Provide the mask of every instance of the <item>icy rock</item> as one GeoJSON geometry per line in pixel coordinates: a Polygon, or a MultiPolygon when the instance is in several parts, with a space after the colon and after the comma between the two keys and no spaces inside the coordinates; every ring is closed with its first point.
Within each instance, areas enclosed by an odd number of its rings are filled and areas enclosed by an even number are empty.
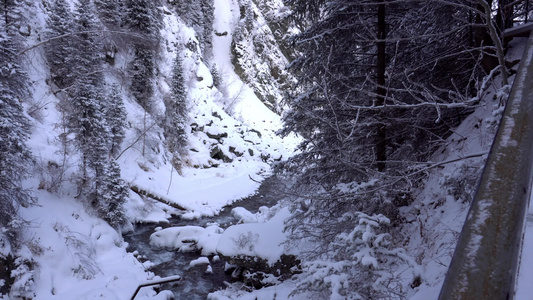
{"type": "Polygon", "coordinates": [[[190,268],[191,267],[194,267],[198,265],[209,264],[209,259],[206,257],[200,257],[200,258],[193,260],[189,263],[190,268]]]}
{"type": "Polygon", "coordinates": [[[224,161],[224,162],[229,163],[233,161],[230,157],[226,155],[218,145],[214,146],[216,147],[213,147],[210,153],[211,158],[224,161]]]}
{"type": "MultiPolygon", "coordinates": [[[[225,271],[233,270],[232,274],[235,274],[246,271],[247,273],[256,274],[256,273],[269,274],[283,279],[288,278],[295,274],[301,273],[300,260],[295,255],[289,254],[282,254],[279,260],[272,264],[265,259],[253,256],[238,255],[230,257],[219,254],[222,259],[227,262],[227,270],[225,271]]],[[[265,285],[261,285],[261,280],[260,278],[251,282],[257,289],[262,287],[265,285]]]]}
{"type": "Polygon", "coordinates": [[[220,142],[223,139],[221,138],[226,138],[228,137],[228,133],[224,132],[218,133],[212,133],[209,131],[207,131],[206,134],[209,138],[214,139],[220,142]]]}

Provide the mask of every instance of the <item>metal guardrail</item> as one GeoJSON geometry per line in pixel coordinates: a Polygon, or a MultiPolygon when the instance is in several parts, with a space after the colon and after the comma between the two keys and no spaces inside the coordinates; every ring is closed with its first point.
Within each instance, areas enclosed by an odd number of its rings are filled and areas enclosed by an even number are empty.
{"type": "Polygon", "coordinates": [[[131,299],[132,300],[136,297],[141,288],[149,286],[158,285],[160,284],[173,282],[181,280],[181,276],[177,275],[175,276],[171,276],[155,280],[148,281],[139,285],[132,296],[131,299]]]}
{"type": "Polygon", "coordinates": [[[465,222],[452,260],[439,296],[439,300],[449,300],[470,299],[474,300],[513,299],[517,271],[522,238],[524,221],[531,190],[533,166],[533,35],[531,33],[495,139],[483,173],[481,181],[465,222]]]}

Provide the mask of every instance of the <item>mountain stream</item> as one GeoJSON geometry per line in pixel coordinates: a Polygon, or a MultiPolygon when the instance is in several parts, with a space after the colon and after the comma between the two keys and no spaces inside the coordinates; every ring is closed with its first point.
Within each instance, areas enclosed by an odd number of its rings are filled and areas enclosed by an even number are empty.
{"type": "Polygon", "coordinates": [[[239,200],[224,208],[219,215],[192,220],[187,220],[176,217],[169,219],[169,223],[162,224],[156,223],[145,223],[137,224],[134,231],[124,235],[124,239],[128,244],[128,251],[137,251],[141,259],[150,261],[153,265],[148,270],[161,277],[165,277],[177,275],[181,275],[181,280],[159,286],[161,290],[170,290],[174,293],[175,299],[197,300],[206,298],[209,293],[226,287],[225,282],[232,282],[236,280],[230,274],[224,271],[225,262],[221,260],[216,261],[209,257],[212,272],[206,272],[207,265],[201,264],[191,267],[190,262],[203,256],[199,252],[179,252],[175,250],[155,249],[150,246],[150,235],[155,232],[157,227],[167,227],[191,225],[204,227],[214,223],[224,229],[240,221],[231,215],[231,210],[235,207],[242,207],[255,214],[261,206],[274,206],[280,199],[279,189],[276,189],[277,179],[270,177],[263,181],[256,194],[239,200]]]}

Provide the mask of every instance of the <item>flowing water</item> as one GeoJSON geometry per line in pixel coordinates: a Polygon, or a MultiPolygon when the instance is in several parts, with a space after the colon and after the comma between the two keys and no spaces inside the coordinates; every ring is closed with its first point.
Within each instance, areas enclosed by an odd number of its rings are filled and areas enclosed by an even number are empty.
{"type": "Polygon", "coordinates": [[[137,251],[142,258],[150,261],[154,264],[149,270],[162,277],[179,275],[183,278],[178,282],[161,285],[161,289],[172,291],[177,299],[192,300],[205,299],[209,293],[226,287],[224,283],[236,280],[224,271],[225,261],[215,261],[209,256],[212,273],[206,273],[207,265],[203,264],[192,267],[188,266],[191,261],[201,257],[200,253],[194,252],[182,252],[151,248],[149,244],[151,235],[157,227],[166,227],[192,225],[205,227],[209,224],[215,223],[224,229],[238,221],[231,214],[232,207],[243,207],[254,214],[262,206],[274,206],[280,199],[280,189],[276,189],[278,182],[273,176],[264,180],[256,194],[240,200],[227,207],[217,216],[192,220],[185,220],[178,217],[171,218],[168,224],[137,224],[134,231],[123,236],[128,245],[128,251],[137,251]]]}

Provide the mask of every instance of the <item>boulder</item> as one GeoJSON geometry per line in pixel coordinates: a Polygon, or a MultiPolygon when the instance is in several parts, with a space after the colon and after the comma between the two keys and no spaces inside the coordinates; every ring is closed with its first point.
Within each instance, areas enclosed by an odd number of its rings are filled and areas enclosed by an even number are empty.
{"type": "Polygon", "coordinates": [[[211,150],[210,154],[211,158],[218,160],[221,160],[227,163],[229,163],[233,161],[232,158],[228,157],[217,144],[211,150]]]}

